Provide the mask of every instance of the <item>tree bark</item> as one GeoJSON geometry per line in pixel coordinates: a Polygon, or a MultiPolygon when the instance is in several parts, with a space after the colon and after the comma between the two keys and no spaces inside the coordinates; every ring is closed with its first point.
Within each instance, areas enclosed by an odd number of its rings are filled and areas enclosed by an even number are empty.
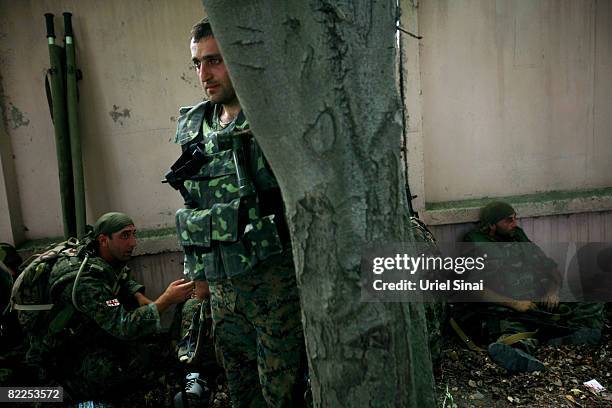
{"type": "Polygon", "coordinates": [[[412,240],[400,153],[402,126],[402,108],[395,75],[397,62],[395,28],[398,10],[395,1],[341,1],[307,0],[282,1],[244,0],[233,1],[203,0],[243,109],[281,187],[292,237],[314,401],[316,406],[372,406],[417,407],[434,406],[433,379],[422,305],[405,303],[368,303],[360,301],[360,262],[363,249],[371,245],[412,240]]]}

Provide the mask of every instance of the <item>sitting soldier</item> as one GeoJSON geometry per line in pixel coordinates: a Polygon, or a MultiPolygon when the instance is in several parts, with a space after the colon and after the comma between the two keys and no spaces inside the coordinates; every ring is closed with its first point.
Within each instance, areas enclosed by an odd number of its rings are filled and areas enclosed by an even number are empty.
{"type": "Polygon", "coordinates": [[[465,235],[464,241],[473,243],[474,256],[486,255],[486,267],[481,277],[485,278],[485,289],[480,300],[488,303],[473,304],[463,308],[458,318],[465,321],[467,316],[475,317],[488,339],[495,341],[488,346],[488,351],[493,361],[510,371],[541,371],[545,366],[531,355],[539,341],[544,340],[553,345],[587,343],[593,344],[599,341],[603,324],[603,303],[559,303],[559,290],[561,286],[561,276],[554,261],[545,255],[543,251],[527,237],[524,231],[518,227],[514,208],[505,202],[497,201],[488,204],[481,210],[479,227],[465,235]]]}
{"type": "Polygon", "coordinates": [[[128,392],[132,393],[134,388],[161,377],[165,368],[160,358],[163,354],[163,347],[154,335],[161,332],[160,316],[170,305],[182,303],[192,294],[193,284],[182,279],[172,282],[162,294],[153,302],[143,294],[144,287],[131,279],[129,269],[126,264],[136,246],[136,229],[130,217],[121,213],[107,213],[97,220],[89,244],[83,250],[58,259],[51,272],[49,279],[53,304],[49,327],[42,341],[41,366],[57,381],[63,386],[72,398],[102,399],[107,400],[124,396],[128,392]],[[79,270],[74,279],[66,279],[74,270],[79,270]]]}

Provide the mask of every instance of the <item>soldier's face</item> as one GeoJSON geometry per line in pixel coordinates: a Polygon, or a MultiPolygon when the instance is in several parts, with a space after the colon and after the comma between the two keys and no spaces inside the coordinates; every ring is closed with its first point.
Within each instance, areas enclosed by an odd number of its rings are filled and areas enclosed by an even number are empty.
{"type": "Polygon", "coordinates": [[[137,245],[136,234],[136,226],[130,225],[112,234],[110,237],[101,234],[99,243],[101,252],[108,254],[108,260],[119,262],[126,262],[131,259],[133,251],[137,245]]]}
{"type": "Polygon", "coordinates": [[[515,234],[517,225],[516,214],[514,214],[501,220],[495,224],[495,231],[499,236],[513,237],[515,234]]]}
{"type": "Polygon", "coordinates": [[[235,102],[237,98],[225,64],[223,58],[220,53],[217,43],[214,37],[206,37],[197,42],[191,41],[191,52],[192,60],[202,87],[207,96],[210,101],[227,105],[235,102]]]}

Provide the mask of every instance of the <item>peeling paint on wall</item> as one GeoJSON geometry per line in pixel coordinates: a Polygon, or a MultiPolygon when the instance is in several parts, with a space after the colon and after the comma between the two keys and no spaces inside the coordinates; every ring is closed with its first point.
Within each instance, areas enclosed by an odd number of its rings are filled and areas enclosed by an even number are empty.
{"type": "Polygon", "coordinates": [[[114,122],[119,123],[122,127],[124,124],[124,120],[131,117],[131,110],[126,108],[125,108],[121,110],[119,106],[115,105],[113,105],[113,110],[109,112],[109,114],[114,122]]]}
{"type": "Polygon", "coordinates": [[[14,130],[20,127],[26,127],[30,124],[30,120],[26,118],[24,114],[15,106],[9,101],[7,112],[8,110],[7,121],[9,126],[14,130]]]}

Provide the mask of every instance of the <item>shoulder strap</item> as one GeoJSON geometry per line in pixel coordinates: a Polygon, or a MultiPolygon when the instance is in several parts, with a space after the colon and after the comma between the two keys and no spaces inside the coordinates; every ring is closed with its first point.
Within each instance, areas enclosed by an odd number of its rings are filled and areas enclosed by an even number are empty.
{"type": "Polygon", "coordinates": [[[71,299],[72,297],[72,303],[76,310],[83,313],[83,310],[77,305],[76,298],[76,289],[78,285],[78,281],[81,274],[84,269],[86,264],[89,259],[89,254],[86,254],[84,259],[82,263],[81,264],[74,281],[73,285],[71,299]]]}

